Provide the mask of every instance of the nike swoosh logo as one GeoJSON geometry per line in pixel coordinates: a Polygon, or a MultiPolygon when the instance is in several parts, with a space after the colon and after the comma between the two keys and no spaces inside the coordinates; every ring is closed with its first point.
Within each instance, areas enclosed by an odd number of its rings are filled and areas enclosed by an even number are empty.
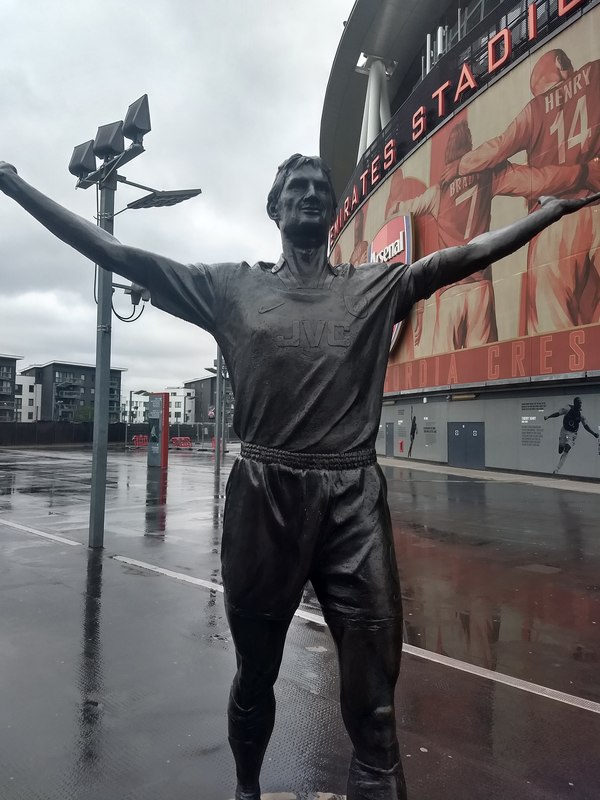
{"type": "Polygon", "coordinates": [[[285,304],[285,301],[281,301],[270,305],[264,305],[259,308],[259,314],[263,314],[273,310],[280,307],[285,304]]]}

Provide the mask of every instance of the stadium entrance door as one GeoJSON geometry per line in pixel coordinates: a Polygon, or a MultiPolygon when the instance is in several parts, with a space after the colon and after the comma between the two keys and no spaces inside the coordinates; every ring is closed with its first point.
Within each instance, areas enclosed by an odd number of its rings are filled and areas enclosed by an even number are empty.
{"type": "Polygon", "coordinates": [[[452,466],[479,469],[485,469],[485,426],[483,422],[476,423],[466,422],[448,422],[448,464],[452,466]]]}

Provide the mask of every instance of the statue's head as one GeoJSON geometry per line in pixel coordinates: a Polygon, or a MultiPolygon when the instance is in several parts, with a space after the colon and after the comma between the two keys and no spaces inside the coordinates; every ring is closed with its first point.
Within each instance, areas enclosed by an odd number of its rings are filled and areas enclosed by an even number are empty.
{"type": "Polygon", "coordinates": [[[267,213],[277,224],[284,238],[288,239],[298,246],[316,246],[326,242],[336,206],[336,199],[329,169],[319,157],[311,157],[294,154],[280,165],[274,182],[267,199],[267,213]]]}

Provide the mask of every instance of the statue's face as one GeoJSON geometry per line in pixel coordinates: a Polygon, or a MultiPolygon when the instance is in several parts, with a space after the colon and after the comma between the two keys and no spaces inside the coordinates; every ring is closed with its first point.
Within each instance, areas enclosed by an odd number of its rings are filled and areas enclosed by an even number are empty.
{"type": "Polygon", "coordinates": [[[283,238],[287,238],[299,246],[315,246],[326,242],[334,209],[328,179],[321,169],[307,162],[291,172],[284,185],[277,204],[277,221],[283,238]]]}

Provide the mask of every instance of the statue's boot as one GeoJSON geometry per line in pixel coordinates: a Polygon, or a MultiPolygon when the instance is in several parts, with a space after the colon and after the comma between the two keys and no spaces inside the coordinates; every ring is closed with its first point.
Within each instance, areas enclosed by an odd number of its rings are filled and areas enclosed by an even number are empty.
{"type": "Polygon", "coordinates": [[[406,787],[401,762],[394,764],[391,769],[383,769],[370,766],[363,763],[354,755],[351,762],[347,792],[347,800],[407,800],[406,787]]]}
{"type": "Polygon", "coordinates": [[[236,766],[237,784],[235,800],[260,800],[261,792],[258,779],[267,743],[258,744],[253,741],[238,740],[230,736],[229,741],[234,757],[236,766]]]}
{"type": "Polygon", "coordinates": [[[235,800],[260,800],[261,797],[260,788],[253,790],[244,789],[238,784],[235,795],[235,800]]]}

